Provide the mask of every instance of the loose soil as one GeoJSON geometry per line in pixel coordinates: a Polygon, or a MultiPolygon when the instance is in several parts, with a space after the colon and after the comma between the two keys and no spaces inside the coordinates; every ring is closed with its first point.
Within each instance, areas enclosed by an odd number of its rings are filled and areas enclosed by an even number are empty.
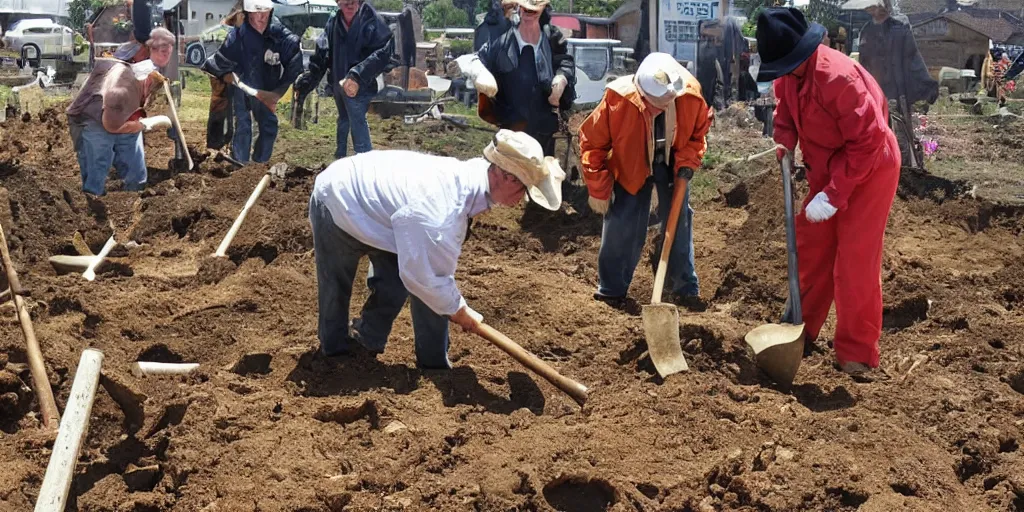
{"type": "MultiPolygon", "coordinates": [[[[620,310],[592,300],[602,222],[585,207],[586,193],[574,192],[565,210],[551,214],[520,208],[494,210],[475,221],[456,276],[466,299],[495,327],[592,391],[583,409],[489,343],[453,329],[450,355],[456,368],[446,372],[416,370],[409,311],[400,314],[384,355],[331,362],[316,356],[316,279],[306,205],[316,170],[295,168],[264,192],[223,260],[209,258],[267,167],[256,165],[235,171],[203,158],[194,172],[176,174],[165,170],[171,152],[162,136],[149,138],[150,186],[144,193],[116,192],[89,202],[82,193],[64,116],[53,110],[40,118],[7,121],[0,136],[0,215],[30,306],[58,406],[63,412],[82,349],[102,349],[104,377],[72,484],[68,510],[105,511],[561,510],[566,511],[1024,510],[1024,266],[1021,209],[967,197],[920,198],[905,192],[893,206],[884,259],[885,326],[881,369],[873,378],[854,380],[832,367],[831,320],[806,357],[792,389],[779,389],[757,372],[742,340],[750,328],[779,317],[786,297],[781,182],[770,157],[737,170],[726,164],[709,169],[730,193],[695,205],[696,262],[707,312],[682,312],[680,330],[691,371],[660,380],[647,356],[639,306],[649,300],[652,277],[647,259],[640,265],[630,293],[635,302],[620,310]],[[46,260],[53,254],[75,254],[75,231],[97,252],[113,231],[121,243],[92,284],[75,274],[57,275],[46,260]],[[135,378],[129,365],[136,360],[201,363],[189,377],[135,378]]],[[[32,510],[53,445],[42,430],[27,368],[23,337],[10,304],[0,306],[0,510],[32,510]]],[[[734,144],[744,155],[769,144],[759,139],[759,128],[718,123],[711,143],[734,144]]],[[[203,140],[201,124],[186,125],[188,140],[203,140]]],[[[474,157],[479,148],[455,145],[452,154],[474,157]]],[[[354,308],[367,296],[360,285],[354,308]]]]}

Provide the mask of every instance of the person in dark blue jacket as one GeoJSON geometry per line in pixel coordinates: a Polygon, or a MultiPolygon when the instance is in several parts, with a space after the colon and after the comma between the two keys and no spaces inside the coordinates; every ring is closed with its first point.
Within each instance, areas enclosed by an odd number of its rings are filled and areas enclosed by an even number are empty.
{"type": "Polygon", "coordinates": [[[395,48],[395,39],[389,27],[371,5],[360,0],[337,0],[339,11],[331,15],[326,24],[325,29],[317,41],[314,55],[310,58],[308,71],[301,76],[296,84],[296,92],[303,96],[317,87],[326,72],[330,70],[328,85],[333,94],[338,110],[337,135],[335,158],[344,158],[347,154],[347,143],[350,130],[355,153],[363,153],[372,150],[371,138],[366,116],[371,99],[378,93],[377,77],[385,71],[389,64],[395,48]]]}
{"type": "Polygon", "coordinates": [[[272,17],[272,0],[244,0],[245,22],[230,31],[221,48],[204,63],[202,69],[227,83],[241,82],[232,94],[232,101],[237,120],[232,143],[232,155],[241,162],[248,162],[252,150],[252,161],[265,162],[270,159],[278,132],[277,103],[303,70],[299,38],[272,17]],[[253,115],[258,125],[259,135],[254,148],[251,147],[253,115]],[[255,96],[245,95],[244,89],[255,89],[255,96]]]}

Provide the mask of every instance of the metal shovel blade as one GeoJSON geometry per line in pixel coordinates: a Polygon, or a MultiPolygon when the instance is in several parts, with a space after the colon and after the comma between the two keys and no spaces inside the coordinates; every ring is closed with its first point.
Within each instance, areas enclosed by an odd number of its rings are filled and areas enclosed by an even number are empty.
{"type": "Polygon", "coordinates": [[[642,306],[642,320],[650,357],[659,375],[663,378],[676,373],[688,370],[688,366],[684,358],[681,348],[679,332],[679,317],[677,307],[672,304],[657,303],[642,306]]]}
{"type": "Polygon", "coordinates": [[[789,324],[766,324],[753,329],[746,335],[745,340],[753,351],[756,365],[761,369],[774,381],[783,386],[790,386],[793,382],[802,360],[803,354],[805,334],[805,325],[801,323],[797,325],[789,324]]]}

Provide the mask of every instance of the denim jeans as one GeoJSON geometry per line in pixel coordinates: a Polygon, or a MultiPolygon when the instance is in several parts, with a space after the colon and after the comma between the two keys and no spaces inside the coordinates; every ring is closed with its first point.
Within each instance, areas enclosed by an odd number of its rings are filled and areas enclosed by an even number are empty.
{"type": "Polygon", "coordinates": [[[123,182],[125,190],[140,191],[146,186],[147,176],[142,133],[112,134],[105,130],[100,122],[87,118],[69,118],[69,128],[79,164],[83,191],[95,195],[104,195],[106,191],[105,186],[110,167],[113,165],[123,182]]]}
{"type": "Polygon", "coordinates": [[[334,92],[334,97],[338,111],[338,116],[336,128],[336,146],[335,159],[347,157],[347,145],[350,130],[355,153],[364,153],[372,150],[371,136],[367,120],[367,114],[370,103],[374,95],[360,91],[354,98],[348,97],[338,86],[334,92]]]}
{"type": "Polygon", "coordinates": [[[415,296],[410,296],[400,278],[397,255],[367,246],[335,225],[328,208],[315,198],[310,198],[309,213],[313,233],[319,304],[318,335],[322,351],[329,356],[348,352],[354,343],[360,343],[371,352],[383,352],[394,321],[409,297],[412,317],[417,366],[424,369],[443,369],[452,368],[447,356],[449,340],[449,320],[434,312],[415,296]],[[365,254],[371,262],[367,283],[370,293],[363,307],[360,320],[355,327],[357,340],[349,336],[349,309],[353,285],[360,260],[365,254]]]}
{"type": "Polygon", "coordinates": [[[250,149],[252,161],[259,163],[267,162],[271,157],[278,132],[278,119],[275,112],[270,111],[264,104],[255,98],[249,97],[235,86],[232,92],[233,109],[236,114],[236,124],[232,142],[232,153],[234,158],[243,163],[248,163],[250,159],[250,149]],[[254,116],[260,133],[253,148],[252,144],[252,128],[254,116]]]}
{"type": "MultiPolygon", "coordinates": [[[[640,258],[647,234],[652,190],[656,188],[658,193],[658,218],[661,224],[660,232],[663,237],[667,226],[665,221],[670,210],[673,185],[669,177],[658,173],[645,184],[636,195],[631,195],[616,182],[614,186],[614,198],[604,218],[601,244],[598,260],[599,283],[598,294],[610,297],[625,297],[640,258]]],[[[684,210],[680,213],[674,241],[670,251],[666,278],[665,289],[682,296],[696,296],[700,290],[694,264],[692,232],[693,211],[689,204],[689,189],[684,196],[684,210]]],[[[655,262],[660,256],[661,248],[659,244],[655,249],[655,262]]]]}

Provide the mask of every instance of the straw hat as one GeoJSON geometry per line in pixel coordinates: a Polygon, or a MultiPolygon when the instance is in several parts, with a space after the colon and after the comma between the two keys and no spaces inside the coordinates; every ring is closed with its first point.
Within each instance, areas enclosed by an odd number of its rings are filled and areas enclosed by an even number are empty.
{"type": "Polygon", "coordinates": [[[550,2],[549,0],[502,0],[503,7],[513,6],[517,5],[525,9],[536,12],[542,11],[547,7],[550,2]]]}
{"type": "Polygon", "coordinates": [[[534,138],[525,133],[502,129],[497,132],[494,138],[483,151],[484,156],[489,162],[514,175],[526,186],[531,200],[551,211],[557,211],[561,205],[561,183],[566,177],[556,158],[544,156],[542,147],[534,138]]]}

